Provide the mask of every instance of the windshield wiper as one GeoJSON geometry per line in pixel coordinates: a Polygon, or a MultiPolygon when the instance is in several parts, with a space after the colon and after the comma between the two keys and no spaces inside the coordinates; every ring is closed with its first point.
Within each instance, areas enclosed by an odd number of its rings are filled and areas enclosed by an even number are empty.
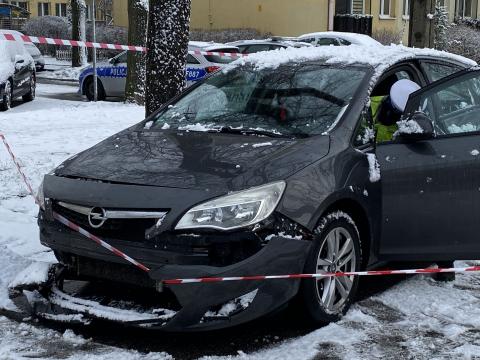
{"type": "Polygon", "coordinates": [[[261,129],[241,128],[233,128],[229,126],[225,126],[214,129],[208,131],[210,132],[214,132],[234,134],[255,135],[271,137],[277,138],[296,137],[308,137],[308,135],[303,133],[297,134],[283,134],[270,131],[261,129]]]}

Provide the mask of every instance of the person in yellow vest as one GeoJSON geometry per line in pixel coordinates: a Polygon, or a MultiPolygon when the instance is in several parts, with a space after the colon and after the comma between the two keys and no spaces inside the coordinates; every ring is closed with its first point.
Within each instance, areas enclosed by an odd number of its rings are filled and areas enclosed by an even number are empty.
{"type": "Polygon", "coordinates": [[[409,97],[412,93],[422,88],[416,83],[407,79],[402,79],[394,83],[391,88],[389,95],[381,96],[375,96],[371,97],[371,108],[372,118],[374,122],[377,143],[389,141],[393,140],[393,134],[398,130],[397,123],[400,119],[402,115],[409,97]]]}

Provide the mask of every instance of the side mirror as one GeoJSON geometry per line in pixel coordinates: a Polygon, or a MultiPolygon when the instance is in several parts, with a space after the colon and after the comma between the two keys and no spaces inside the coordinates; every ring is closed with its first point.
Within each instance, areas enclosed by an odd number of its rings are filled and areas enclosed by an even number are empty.
{"type": "Polygon", "coordinates": [[[434,129],[432,120],[423,112],[415,112],[414,114],[398,122],[397,121],[398,129],[396,135],[404,139],[416,141],[421,140],[425,140],[430,139],[434,137],[434,129]]]}
{"type": "Polygon", "coordinates": [[[113,65],[117,64],[118,60],[117,62],[117,58],[112,58],[108,60],[109,63],[113,65]]]}

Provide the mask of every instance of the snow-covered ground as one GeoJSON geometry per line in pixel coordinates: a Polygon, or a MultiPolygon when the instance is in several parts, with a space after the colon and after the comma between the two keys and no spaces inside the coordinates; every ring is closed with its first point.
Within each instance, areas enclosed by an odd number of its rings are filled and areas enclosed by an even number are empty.
{"type": "MultiPolygon", "coordinates": [[[[224,336],[217,337],[218,347],[224,348],[219,354],[232,354],[228,356],[205,356],[204,359],[244,358],[255,359],[423,359],[480,358],[480,274],[458,274],[455,283],[437,283],[425,276],[414,277],[399,283],[383,292],[359,301],[341,321],[296,338],[278,338],[268,347],[252,346],[239,339],[229,346],[224,344],[224,336]]],[[[38,97],[34,102],[19,105],[8,112],[0,114],[0,131],[4,133],[35,187],[39,185],[42,175],[68,157],[143,118],[143,109],[137,106],[103,102],[95,103],[54,99],[56,93],[77,91],[74,87],[39,84],[38,97]]],[[[36,222],[36,209],[7,154],[0,145],[0,308],[15,309],[7,296],[6,288],[10,281],[32,261],[52,261],[51,253],[39,244],[36,222]]],[[[142,353],[100,343],[74,334],[70,329],[65,332],[26,324],[21,324],[0,316],[0,359],[46,358],[155,359],[171,359],[177,351],[162,352],[161,345],[155,347],[159,352],[142,353]]],[[[183,355],[188,351],[189,343],[181,345],[183,355]]],[[[201,344],[196,346],[199,357],[207,353],[197,349],[201,344]]],[[[275,329],[270,332],[268,326],[264,335],[268,337],[275,329]]],[[[250,341],[262,343],[262,337],[250,341]]],[[[157,340],[161,344],[162,334],[157,340]]]]}

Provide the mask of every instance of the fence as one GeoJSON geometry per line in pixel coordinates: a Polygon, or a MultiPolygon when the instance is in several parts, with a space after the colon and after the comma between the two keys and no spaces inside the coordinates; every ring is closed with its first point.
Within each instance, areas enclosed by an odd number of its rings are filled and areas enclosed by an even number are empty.
{"type": "MultiPolygon", "coordinates": [[[[72,49],[70,48],[57,48],[55,51],[55,57],[57,60],[64,61],[71,61],[72,59],[72,49]]],[[[118,54],[118,51],[113,53],[111,52],[113,51],[106,51],[98,48],[97,53],[97,60],[102,61],[107,60],[112,57],[118,54]]]]}

